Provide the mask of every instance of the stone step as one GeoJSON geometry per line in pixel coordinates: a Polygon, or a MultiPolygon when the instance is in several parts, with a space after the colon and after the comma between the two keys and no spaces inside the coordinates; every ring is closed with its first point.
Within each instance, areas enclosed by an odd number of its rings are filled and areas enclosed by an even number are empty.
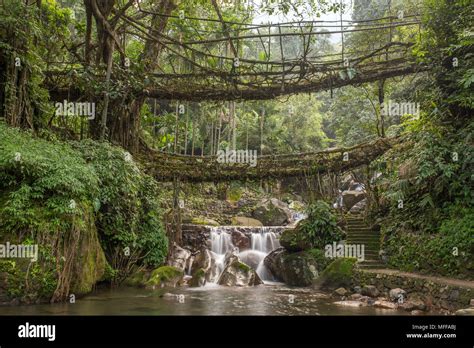
{"type": "Polygon", "coordinates": [[[377,263],[379,264],[361,264],[360,263],[359,268],[364,269],[385,269],[386,267],[387,266],[381,263],[377,263]]]}
{"type": "Polygon", "coordinates": [[[349,231],[348,230],[347,235],[360,236],[375,236],[380,237],[380,235],[381,234],[377,233],[362,231],[349,231]]]}
{"type": "Polygon", "coordinates": [[[349,236],[346,240],[347,243],[351,242],[355,242],[373,244],[380,244],[380,240],[377,238],[369,238],[357,237],[359,238],[349,236]]]}
{"type": "Polygon", "coordinates": [[[378,243],[380,242],[380,238],[376,236],[359,236],[349,235],[346,237],[346,241],[350,241],[348,240],[355,241],[353,240],[362,241],[376,242],[378,243]]]}
{"type": "Polygon", "coordinates": [[[359,267],[368,267],[375,266],[382,267],[385,265],[379,260],[372,260],[368,259],[357,263],[359,267]]]}

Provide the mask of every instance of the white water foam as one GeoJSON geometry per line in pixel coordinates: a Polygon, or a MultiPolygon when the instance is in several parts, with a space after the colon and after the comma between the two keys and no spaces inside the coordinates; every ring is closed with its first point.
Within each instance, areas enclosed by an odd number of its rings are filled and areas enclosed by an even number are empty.
{"type": "MultiPolygon", "coordinates": [[[[273,277],[264,264],[265,257],[272,251],[280,247],[278,237],[278,233],[285,229],[284,227],[248,227],[251,236],[250,249],[238,253],[240,260],[255,270],[256,272],[263,281],[274,281],[273,277]]],[[[211,246],[212,256],[215,262],[215,271],[211,278],[213,282],[217,282],[224,268],[225,255],[227,252],[236,249],[232,242],[232,236],[231,231],[237,228],[234,226],[220,226],[218,227],[213,227],[210,232],[211,246]]]]}

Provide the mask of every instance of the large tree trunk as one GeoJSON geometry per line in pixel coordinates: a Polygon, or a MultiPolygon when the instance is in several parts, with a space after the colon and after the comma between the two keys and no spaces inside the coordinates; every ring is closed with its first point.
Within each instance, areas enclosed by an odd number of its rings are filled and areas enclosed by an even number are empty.
{"type": "MultiPolygon", "coordinates": [[[[143,96],[137,97],[131,95],[121,98],[107,101],[107,95],[102,106],[102,111],[106,111],[104,118],[92,120],[90,124],[92,138],[101,139],[103,134],[110,141],[120,145],[132,153],[138,153],[140,145],[140,111],[147,98],[143,96]]],[[[84,0],[86,7],[86,15],[91,11],[95,19],[97,33],[98,45],[95,58],[95,64],[107,63],[114,51],[113,47],[118,44],[116,40],[118,36],[113,30],[116,22],[111,23],[110,18],[113,14],[113,8],[116,3],[116,0],[84,0]],[[99,12],[93,10],[96,4],[99,12]]],[[[165,16],[152,15],[151,24],[154,31],[151,36],[156,36],[156,32],[162,32],[167,28],[168,16],[175,7],[175,0],[159,0],[154,8],[154,12],[162,14],[165,16]]],[[[162,50],[162,45],[153,40],[148,40],[141,55],[140,60],[149,72],[153,72],[157,68],[159,56],[162,50]]],[[[86,33],[86,63],[89,59],[90,51],[88,27],[86,33]]]]}

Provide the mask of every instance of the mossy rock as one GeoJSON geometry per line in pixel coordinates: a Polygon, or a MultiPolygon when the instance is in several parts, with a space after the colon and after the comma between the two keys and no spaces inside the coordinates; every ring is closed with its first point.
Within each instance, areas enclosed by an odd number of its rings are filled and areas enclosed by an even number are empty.
{"type": "Polygon", "coordinates": [[[265,259],[264,263],[271,272],[273,276],[291,286],[309,286],[314,284],[318,278],[320,271],[324,269],[327,264],[327,260],[321,250],[314,249],[293,253],[289,253],[285,248],[278,248],[270,253],[265,259]]]}
{"type": "Polygon", "coordinates": [[[350,287],[352,283],[352,280],[354,269],[355,264],[357,260],[356,258],[339,258],[329,264],[326,268],[321,274],[320,278],[318,279],[317,284],[322,288],[331,289],[335,289],[341,287],[350,287]]]}
{"type": "Polygon", "coordinates": [[[232,217],[231,222],[232,225],[239,226],[259,226],[257,227],[263,226],[262,222],[259,221],[259,220],[247,217],[241,216],[235,216],[237,217],[232,217]]]}
{"type": "Polygon", "coordinates": [[[135,272],[131,275],[124,281],[124,285],[136,287],[144,287],[149,277],[149,273],[145,270],[141,270],[135,272]]]}
{"type": "Polygon", "coordinates": [[[71,293],[78,295],[86,294],[92,291],[94,285],[103,278],[106,266],[106,260],[104,252],[99,241],[96,228],[92,217],[88,218],[84,215],[86,218],[87,228],[84,229],[81,234],[81,238],[74,265],[74,275],[71,287],[71,293]]]}
{"type": "Polygon", "coordinates": [[[184,272],[175,267],[171,266],[163,266],[158,268],[151,272],[149,279],[145,283],[146,287],[150,288],[169,287],[176,287],[182,279],[184,275],[184,272]]]}
{"type": "Polygon", "coordinates": [[[192,277],[189,283],[189,286],[192,287],[197,287],[204,286],[206,282],[206,271],[202,268],[200,268],[193,272],[192,277]]]}
{"type": "Polygon", "coordinates": [[[280,245],[284,247],[287,251],[292,252],[298,252],[306,250],[311,249],[311,244],[304,236],[301,230],[297,227],[293,229],[288,229],[284,231],[281,235],[280,240],[280,245]]]}
{"type": "Polygon", "coordinates": [[[258,285],[263,283],[255,271],[250,267],[237,259],[226,265],[226,266],[219,279],[218,282],[219,285],[230,286],[253,286],[258,285]]]}
{"type": "Polygon", "coordinates": [[[195,217],[191,219],[191,224],[200,225],[217,226],[221,225],[218,222],[212,219],[204,217],[195,217]]]}

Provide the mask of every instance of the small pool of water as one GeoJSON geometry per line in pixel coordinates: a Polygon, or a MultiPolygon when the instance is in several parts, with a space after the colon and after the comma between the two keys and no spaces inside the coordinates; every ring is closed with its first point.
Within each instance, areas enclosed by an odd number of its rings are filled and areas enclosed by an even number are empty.
{"type": "Polygon", "coordinates": [[[292,288],[276,282],[255,287],[247,287],[243,288],[212,285],[200,288],[177,288],[169,290],[151,290],[123,287],[112,289],[101,289],[90,295],[76,300],[75,304],[65,303],[22,306],[0,307],[0,315],[408,315],[405,311],[378,309],[373,307],[347,307],[334,304],[335,300],[330,298],[325,294],[309,288],[292,288]]]}

